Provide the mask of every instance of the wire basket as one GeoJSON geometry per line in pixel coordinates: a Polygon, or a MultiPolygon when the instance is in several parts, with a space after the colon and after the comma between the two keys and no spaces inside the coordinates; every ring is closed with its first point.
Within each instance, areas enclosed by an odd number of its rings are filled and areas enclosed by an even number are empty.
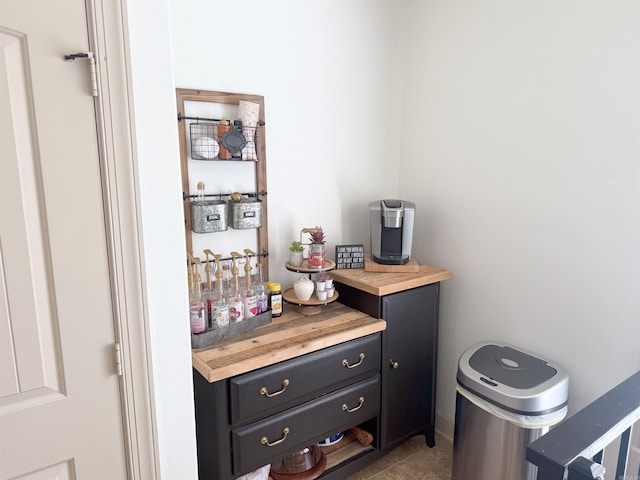
{"type": "Polygon", "coordinates": [[[191,158],[199,160],[211,160],[217,158],[220,150],[217,137],[217,123],[190,123],[189,130],[191,153],[191,158]]]}
{"type": "Polygon", "coordinates": [[[260,122],[257,126],[243,126],[241,122],[236,120],[229,125],[223,125],[216,121],[208,122],[199,121],[189,124],[189,139],[191,158],[197,160],[239,160],[258,161],[261,154],[257,146],[258,139],[263,140],[264,134],[264,122],[260,122]],[[243,145],[235,150],[225,142],[232,141],[237,144],[241,140],[243,145]],[[231,151],[227,150],[223,145],[227,146],[231,151]]]}

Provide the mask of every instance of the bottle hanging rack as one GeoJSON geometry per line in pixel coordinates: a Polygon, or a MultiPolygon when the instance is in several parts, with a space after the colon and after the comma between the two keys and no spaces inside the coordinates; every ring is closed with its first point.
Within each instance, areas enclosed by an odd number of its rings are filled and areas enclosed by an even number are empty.
{"type": "MultiPolygon", "coordinates": [[[[241,195],[248,197],[253,197],[264,196],[268,195],[266,191],[261,191],[259,192],[249,192],[241,193],[241,195]]],[[[204,194],[205,198],[211,198],[216,197],[214,198],[230,197],[233,193],[221,193],[217,194],[204,194]]],[[[183,192],[183,201],[189,199],[197,197],[197,194],[192,194],[190,195],[183,192]]]]}
{"type": "MultiPolygon", "coordinates": [[[[195,116],[197,117],[188,116],[185,116],[180,113],[178,113],[177,118],[179,122],[185,120],[194,120],[197,122],[203,121],[214,122],[219,122],[223,119],[210,118],[202,117],[195,116]]],[[[258,126],[264,126],[265,124],[264,120],[259,120],[258,122],[258,126]]]]}
{"type": "MultiPolygon", "coordinates": [[[[266,257],[269,255],[268,252],[264,251],[255,255],[248,255],[248,259],[262,257],[266,257]]],[[[207,260],[205,259],[199,259],[202,264],[212,263],[210,264],[215,264],[216,259],[212,259],[207,262],[207,260]]],[[[218,260],[223,261],[233,260],[233,257],[229,256],[230,257],[222,257],[218,260]]],[[[196,262],[191,261],[187,258],[187,264],[190,265],[194,265],[196,262]]],[[[245,258],[244,254],[241,258],[245,258]]]]}

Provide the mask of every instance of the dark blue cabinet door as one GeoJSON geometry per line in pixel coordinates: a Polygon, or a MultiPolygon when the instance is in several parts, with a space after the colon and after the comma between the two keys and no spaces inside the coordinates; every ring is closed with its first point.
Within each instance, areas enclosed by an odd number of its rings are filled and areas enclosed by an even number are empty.
{"type": "Polygon", "coordinates": [[[388,448],[413,435],[424,434],[428,445],[434,446],[435,401],[438,333],[439,282],[382,297],[382,317],[388,324],[383,336],[382,374],[381,430],[382,448],[388,448]]]}

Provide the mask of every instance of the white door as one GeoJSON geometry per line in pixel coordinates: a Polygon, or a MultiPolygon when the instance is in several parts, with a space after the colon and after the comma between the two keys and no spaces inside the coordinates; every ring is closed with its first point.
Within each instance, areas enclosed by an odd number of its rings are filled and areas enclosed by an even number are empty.
{"type": "Polygon", "coordinates": [[[127,479],[127,467],[120,392],[114,352],[114,328],[95,115],[87,60],[63,61],[63,54],[89,51],[85,3],[81,0],[48,1],[0,0],[0,479],[127,479]]]}

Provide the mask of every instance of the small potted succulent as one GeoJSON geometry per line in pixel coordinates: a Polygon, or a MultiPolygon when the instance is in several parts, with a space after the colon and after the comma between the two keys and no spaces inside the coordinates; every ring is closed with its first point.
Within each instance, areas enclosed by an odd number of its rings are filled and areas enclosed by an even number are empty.
{"type": "Polygon", "coordinates": [[[325,239],[325,235],[321,227],[311,228],[305,229],[309,234],[309,239],[311,243],[309,246],[308,257],[308,265],[312,268],[320,268],[324,267],[326,262],[325,239]]]}
{"type": "Polygon", "coordinates": [[[304,248],[303,244],[299,241],[292,241],[289,247],[289,264],[292,266],[301,266],[303,262],[303,252],[304,248]]]}

